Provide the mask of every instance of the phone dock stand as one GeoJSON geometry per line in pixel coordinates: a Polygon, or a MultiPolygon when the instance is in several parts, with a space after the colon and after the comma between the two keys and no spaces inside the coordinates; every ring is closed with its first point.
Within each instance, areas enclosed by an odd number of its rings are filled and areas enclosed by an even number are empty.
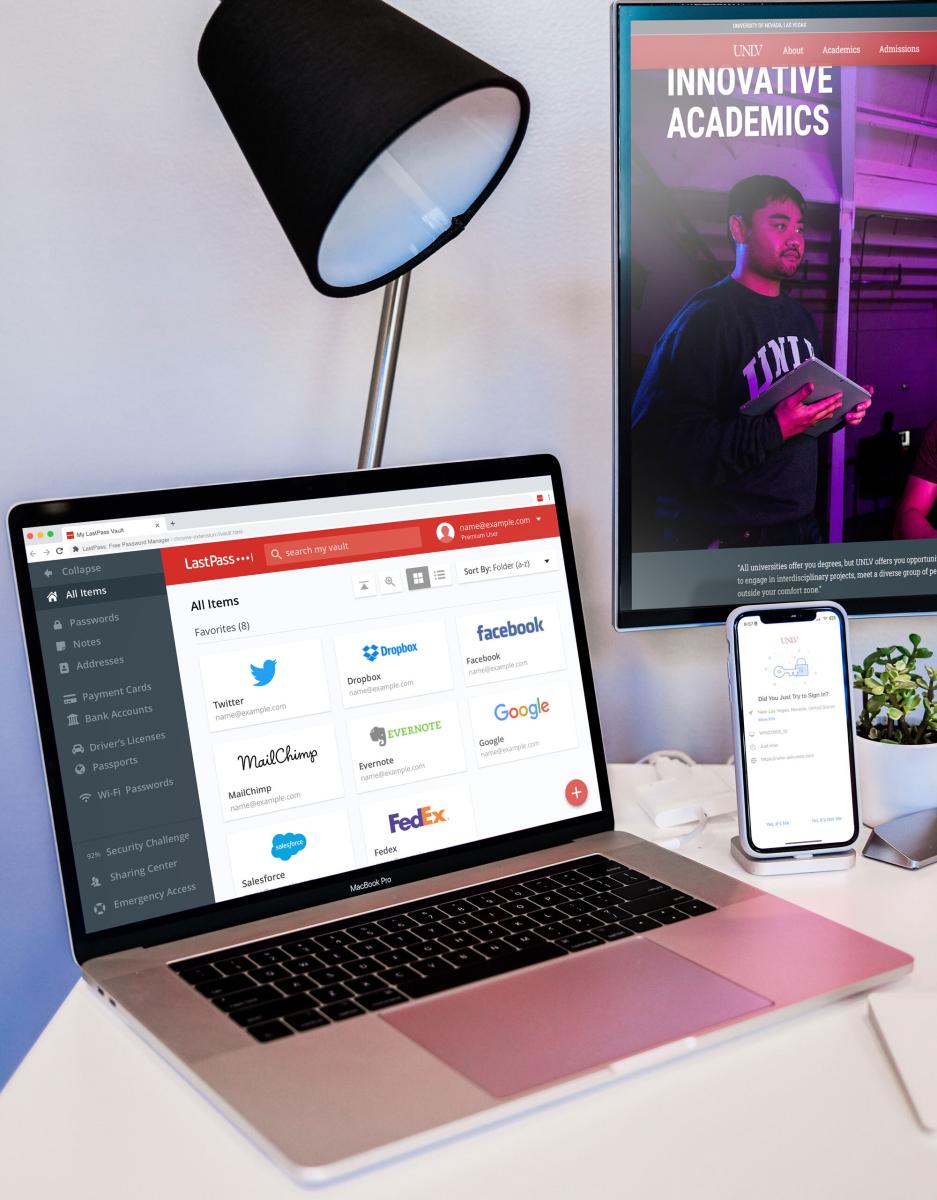
{"type": "Polygon", "coordinates": [[[855,849],[830,853],[803,854],[764,859],[749,856],[742,847],[738,835],[731,839],[730,846],[732,855],[743,868],[754,875],[768,876],[844,870],[853,867],[856,861],[855,849]]]}

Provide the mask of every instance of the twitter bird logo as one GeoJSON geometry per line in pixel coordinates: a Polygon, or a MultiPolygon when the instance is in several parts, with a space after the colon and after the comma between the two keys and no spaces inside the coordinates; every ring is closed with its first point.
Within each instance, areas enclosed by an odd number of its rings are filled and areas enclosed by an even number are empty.
{"type": "Polygon", "coordinates": [[[259,667],[254,665],[249,666],[255,681],[255,686],[265,686],[274,678],[277,662],[269,659],[264,661],[263,665],[259,667]]]}

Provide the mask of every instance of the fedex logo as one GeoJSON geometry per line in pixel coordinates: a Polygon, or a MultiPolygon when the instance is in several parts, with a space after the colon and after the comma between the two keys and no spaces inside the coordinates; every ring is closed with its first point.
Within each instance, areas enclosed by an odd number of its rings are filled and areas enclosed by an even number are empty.
{"type": "Polygon", "coordinates": [[[433,824],[446,822],[445,809],[435,810],[428,806],[423,806],[412,816],[406,817],[396,813],[389,814],[389,825],[391,833],[406,831],[427,826],[433,824]]]}

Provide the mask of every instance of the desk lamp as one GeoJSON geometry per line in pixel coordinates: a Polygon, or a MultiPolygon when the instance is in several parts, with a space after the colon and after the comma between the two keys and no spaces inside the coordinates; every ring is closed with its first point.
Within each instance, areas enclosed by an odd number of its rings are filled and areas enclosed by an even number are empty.
{"type": "Polygon", "coordinates": [[[411,269],[459,234],[492,192],[509,167],[522,141],[530,111],[524,86],[380,0],[221,0],[202,36],[197,60],[202,74],[314,287],[328,296],[354,296],[385,286],[385,292],[358,468],[380,465],[411,269]]]}

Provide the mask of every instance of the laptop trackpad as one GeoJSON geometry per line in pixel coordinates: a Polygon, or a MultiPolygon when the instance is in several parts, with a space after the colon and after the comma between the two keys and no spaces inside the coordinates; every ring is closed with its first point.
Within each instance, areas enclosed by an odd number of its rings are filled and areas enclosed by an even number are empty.
{"type": "Polygon", "coordinates": [[[575,955],[532,969],[501,976],[484,985],[450,992],[433,999],[384,1012],[383,1019],[496,1097],[506,1097],[632,1055],[771,1006],[771,1001],[649,941],[637,937],[593,951],[575,955]]]}

